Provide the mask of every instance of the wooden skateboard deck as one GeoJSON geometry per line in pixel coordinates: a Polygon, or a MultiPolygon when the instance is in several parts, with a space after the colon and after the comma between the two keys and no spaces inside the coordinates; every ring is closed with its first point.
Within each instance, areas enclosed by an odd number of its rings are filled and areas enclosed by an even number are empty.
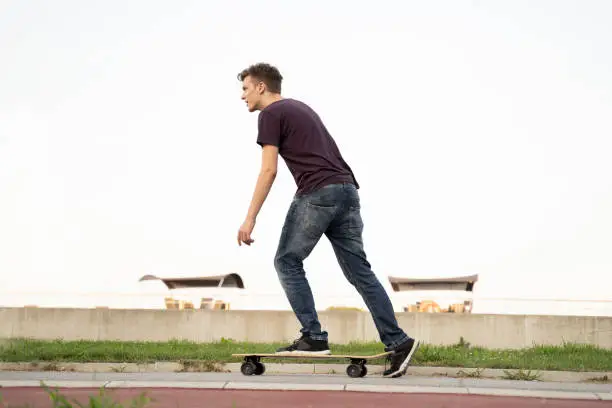
{"type": "Polygon", "coordinates": [[[348,376],[353,378],[364,377],[367,373],[366,362],[373,359],[382,358],[392,354],[392,352],[385,352],[373,355],[364,355],[316,354],[293,352],[289,353],[252,353],[232,354],[233,357],[242,357],[244,361],[241,367],[241,372],[245,375],[262,375],[265,371],[265,366],[261,361],[262,358],[278,358],[283,359],[288,358],[311,359],[342,359],[351,361],[346,370],[348,376]]]}

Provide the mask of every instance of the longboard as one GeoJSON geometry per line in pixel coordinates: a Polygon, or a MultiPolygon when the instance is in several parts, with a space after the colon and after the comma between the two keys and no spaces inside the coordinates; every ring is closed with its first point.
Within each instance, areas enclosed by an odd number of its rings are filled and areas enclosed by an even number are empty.
{"type": "Polygon", "coordinates": [[[262,358],[278,358],[323,359],[337,359],[350,360],[351,363],[347,366],[346,372],[349,377],[353,378],[364,377],[367,373],[366,363],[369,360],[385,357],[393,353],[391,352],[385,352],[374,355],[353,355],[317,354],[292,352],[290,353],[267,353],[260,354],[254,353],[236,354],[232,354],[233,357],[242,357],[244,361],[241,366],[241,371],[243,375],[262,375],[265,371],[265,366],[261,361],[262,358]]]}

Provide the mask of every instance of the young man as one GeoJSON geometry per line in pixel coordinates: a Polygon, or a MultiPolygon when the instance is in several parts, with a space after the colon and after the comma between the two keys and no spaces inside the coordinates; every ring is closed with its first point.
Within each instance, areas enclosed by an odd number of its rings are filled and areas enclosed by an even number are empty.
{"type": "Polygon", "coordinates": [[[362,297],[370,311],[386,351],[391,351],[391,367],[383,373],[388,377],[398,377],[405,373],[412,356],[419,346],[418,340],[408,337],[398,325],[389,297],[370,267],[363,248],[362,235],[363,224],[360,214],[359,186],[351,169],[343,159],[336,144],[317,114],[303,102],[281,97],[282,76],[276,68],[260,62],[237,74],[243,89],[242,97],[250,112],[259,111],[257,143],[262,146],[262,165],[247,216],[238,233],[238,244],[251,245],[254,241],[251,236],[259,212],[275,179],[279,154],[285,161],[297,185],[297,190],[287,214],[274,262],[279,279],[293,310],[302,326],[301,337],[292,344],[276,351],[280,353],[298,352],[303,353],[330,354],[327,333],[322,330],[315,307],[314,300],[302,264],[323,235],[329,239],[343,273],[362,297]]]}

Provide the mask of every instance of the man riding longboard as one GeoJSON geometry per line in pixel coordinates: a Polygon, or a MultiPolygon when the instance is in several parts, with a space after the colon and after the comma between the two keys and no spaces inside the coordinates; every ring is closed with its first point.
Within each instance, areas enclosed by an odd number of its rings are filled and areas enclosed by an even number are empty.
{"type": "Polygon", "coordinates": [[[251,245],[254,241],[251,236],[260,210],[276,177],[278,154],[283,158],[297,185],[297,190],[287,213],[274,261],[275,269],[290,304],[302,327],[301,337],[292,344],[279,349],[278,353],[296,352],[329,355],[328,332],[322,330],[315,307],[313,296],[303,268],[303,263],[323,235],[329,239],[344,275],[362,297],[372,316],[385,350],[390,352],[390,368],[382,374],[386,377],[396,377],[405,373],[411,359],[419,345],[419,340],[410,337],[399,327],[388,295],[371,268],[364,251],[362,236],[363,224],[360,211],[359,185],[351,169],[342,156],[334,140],[315,111],[303,102],[281,96],[282,76],[277,68],[265,63],[250,65],[237,75],[242,84],[242,97],[251,113],[259,110],[257,142],[262,148],[262,165],[247,215],[238,232],[238,244],[251,245]]]}

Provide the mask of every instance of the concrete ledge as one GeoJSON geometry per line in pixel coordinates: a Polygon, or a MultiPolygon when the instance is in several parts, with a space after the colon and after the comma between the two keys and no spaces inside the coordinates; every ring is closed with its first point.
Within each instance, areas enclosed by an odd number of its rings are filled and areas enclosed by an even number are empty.
{"type": "Polygon", "coordinates": [[[561,391],[539,390],[511,389],[479,388],[466,388],[470,394],[479,395],[507,396],[520,397],[530,397],[556,399],[575,399],[598,400],[600,399],[596,393],[586,392],[561,391]]]}
{"type": "MultiPolygon", "coordinates": [[[[160,362],[147,364],[127,363],[77,363],[63,362],[51,363],[45,362],[41,363],[0,363],[0,371],[35,371],[58,372],[105,373],[139,373],[156,372],[160,373],[194,371],[198,370],[186,370],[182,364],[177,362],[160,362]]],[[[438,377],[484,379],[503,379],[507,372],[514,372],[518,370],[461,368],[451,367],[424,367],[414,366],[409,368],[407,375],[423,377],[438,377]]],[[[295,364],[269,363],[264,361],[267,374],[334,374],[345,375],[347,364],[295,364]]],[[[532,374],[538,374],[537,381],[550,382],[585,383],[603,383],[597,380],[607,376],[608,382],[612,385],[612,372],[581,372],[559,371],[531,370],[532,374]]],[[[239,373],[241,363],[229,363],[215,367],[222,372],[239,373]]],[[[380,375],[385,369],[384,365],[368,365],[368,376],[380,375]]]]}
{"type": "MultiPolygon", "coordinates": [[[[299,334],[300,326],[292,311],[246,310],[214,311],[210,310],[81,309],[75,308],[20,308],[0,307],[0,339],[29,338],[44,340],[141,341],[165,341],[181,339],[205,343],[229,339],[259,343],[284,342],[293,340],[299,334]]],[[[403,313],[395,313],[400,326],[409,334],[431,345],[455,345],[462,337],[474,346],[498,349],[531,347],[535,344],[542,345],[561,345],[567,342],[592,345],[612,349],[612,317],[602,316],[487,315],[481,314],[427,313],[403,313]]],[[[336,344],[347,344],[351,342],[380,342],[379,336],[370,313],[353,311],[320,311],[319,317],[323,326],[330,334],[330,342],[336,344]]]]}
{"type": "MultiPolygon", "coordinates": [[[[51,388],[98,388],[105,387],[108,383],[108,381],[71,381],[59,380],[45,379],[44,384],[51,388]]],[[[15,387],[41,388],[41,380],[2,380],[0,383],[0,390],[3,388],[15,387]]]]}
{"type": "Polygon", "coordinates": [[[608,401],[612,401],[612,391],[609,393],[595,393],[599,399],[608,401]]]}
{"type": "Polygon", "coordinates": [[[70,372],[95,373],[125,372],[128,373],[153,372],[177,372],[183,369],[183,365],[177,362],[136,363],[113,363],[93,362],[85,363],[63,362],[26,362],[4,363],[0,363],[0,371],[27,371],[70,372]]]}
{"type": "MultiPolygon", "coordinates": [[[[612,400],[612,393],[579,392],[540,390],[482,388],[474,387],[453,387],[386,385],[352,384],[312,384],[290,383],[238,382],[190,382],[150,381],[67,381],[45,380],[45,384],[53,388],[161,388],[206,389],[243,390],[323,391],[393,393],[448,394],[462,394],[496,396],[507,396],[531,398],[590,400],[612,400]]],[[[33,387],[40,387],[40,381],[26,380],[28,381],[0,381],[0,388],[33,387]]]]}

